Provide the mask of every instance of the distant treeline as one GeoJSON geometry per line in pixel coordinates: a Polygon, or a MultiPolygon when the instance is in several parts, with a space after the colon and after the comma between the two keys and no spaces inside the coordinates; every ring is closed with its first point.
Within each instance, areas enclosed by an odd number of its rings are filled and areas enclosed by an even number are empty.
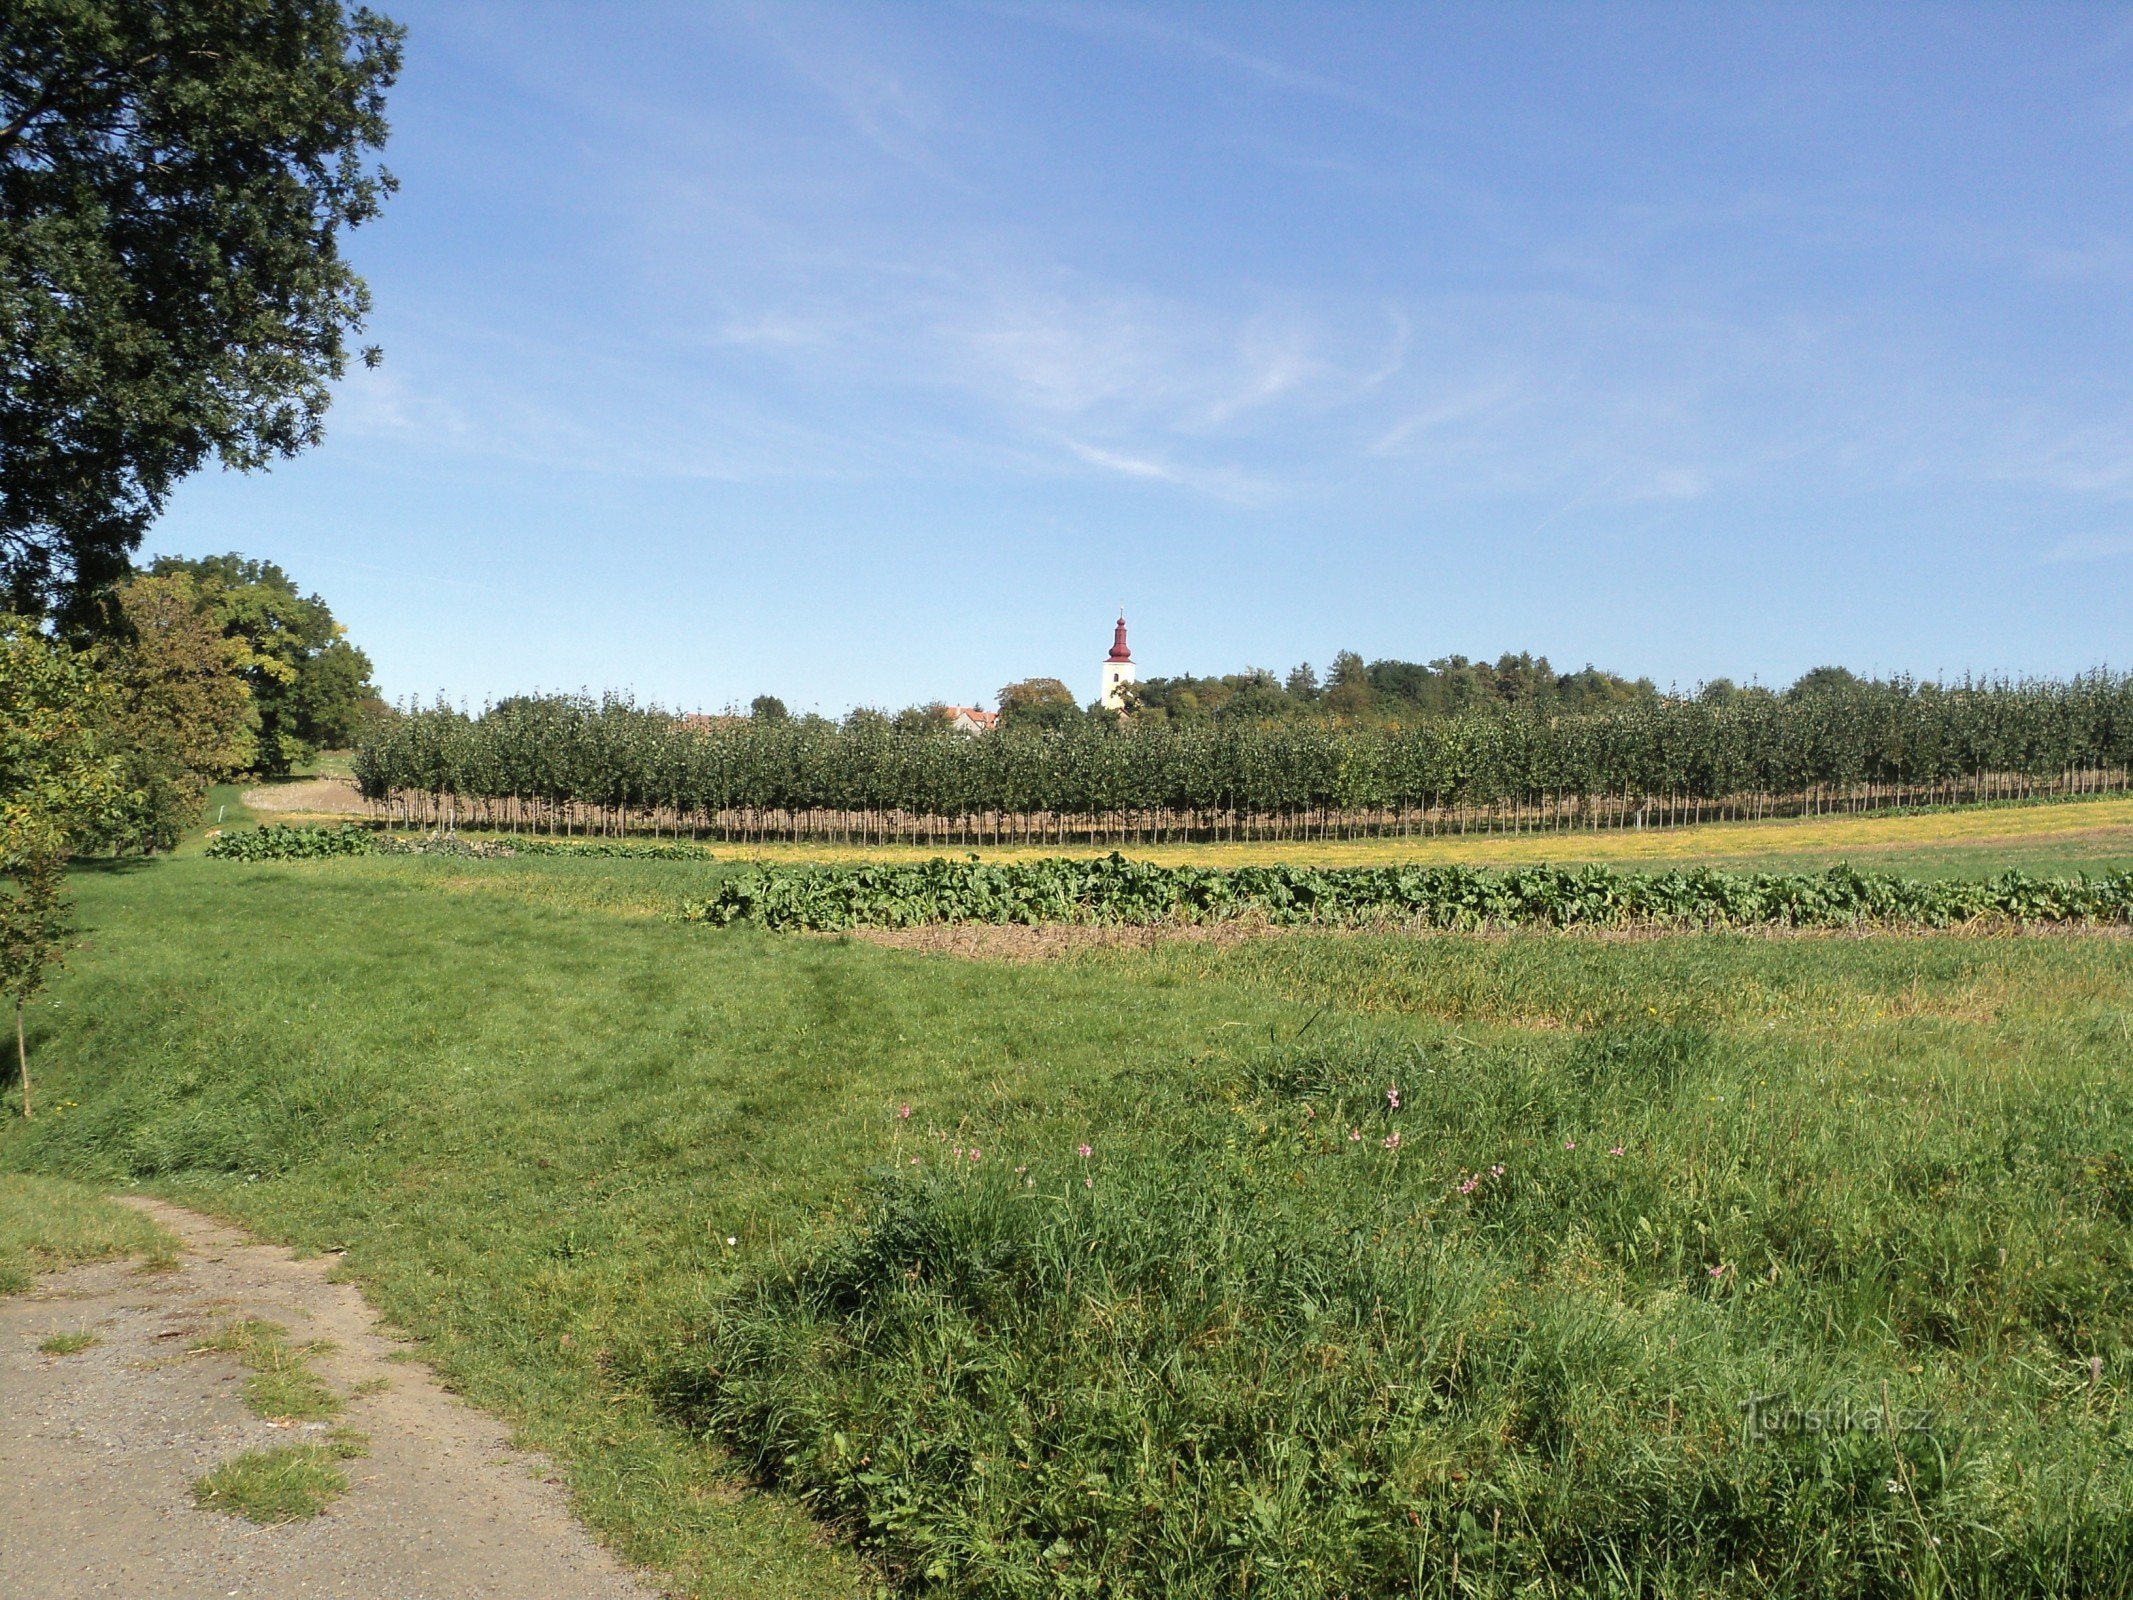
{"type": "Polygon", "coordinates": [[[1149,831],[1198,833],[1627,825],[1844,805],[1949,802],[2045,790],[2121,788],[2133,758],[2133,677],[2100,672],[2067,681],[1929,683],[1828,678],[1787,693],[1640,699],[1611,710],[1558,714],[1515,708],[1442,716],[1388,729],[1323,720],[1197,725],[1139,719],[968,736],[898,734],[886,719],[686,719],[618,697],[519,697],[474,716],[443,706],[383,718],[359,747],[354,768],[363,793],[409,819],[562,829],[651,827],[659,831],[1043,840],[1149,831]]]}
{"type": "MultiPolygon", "coordinates": [[[[1588,666],[1576,672],[1557,672],[1545,656],[1506,653],[1492,664],[1453,654],[1425,664],[1389,659],[1368,662],[1350,650],[1336,656],[1323,682],[1308,662],[1279,679],[1266,669],[1209,677],[1184,676],[1143,680],[1131,689],[1134,708],[1158,720],[1186,723],[1274,721],[1316,717],[1390,724],[1483,711],[1519,710],[1544,715],[1591,713],[1659,699],[1659,692],[1650,679],[1631,680],[1588,666]]],[[[1724,681],[1710,687],[1713,698],[1727,698],[1738,692],[1724,681]]],[[[1838,669],[1818,669],[1819,677],[1838,669]]]]}

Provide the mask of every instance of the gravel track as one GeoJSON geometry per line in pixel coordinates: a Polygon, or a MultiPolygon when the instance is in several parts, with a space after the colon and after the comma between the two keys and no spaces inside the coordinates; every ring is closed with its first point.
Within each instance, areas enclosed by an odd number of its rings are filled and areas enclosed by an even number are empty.
{"type": "Polygon", "coordinates": [[[185,1249],[175,1270],[147,1274],[126,1260],[73,1268],[42,1278],[26,1294],[0,1299],[0,1597],[36,1600],[115,1595],[157,1600],[348,1596],[376,1600],[444,1600],[506,1596],[545,1600],[641,1600],[660,1591],[634,1577],[573,1518],[558,1480],[541,1458],[511,1449],[503,1424],[453,1397],[384,1330],[354,1287],[330,1281],[331,1257],[302,1260],[205,1217],[154,1201],[128,1200],[178,1237],[185,1249]],[[294,1342],[331,1341],[311,1366],[349,1404],[340,1422],[369,1436],[369,1456],[341,1463],[350,1491],[314,1520],[268,1528],[192,1506],[191,1481],[240,1452],[323,1439],[324,1425],[275,1425],[252,1416],[239,1397],[244,1370],[228,1355],[189,1352],[190,1344],[222,1319],[262,1316],[285,1326],[294,1342]],[[36,1347],[50,1335],[92,1333],[97,1343],[76,1355],[44,1356],[36,1347]]]}

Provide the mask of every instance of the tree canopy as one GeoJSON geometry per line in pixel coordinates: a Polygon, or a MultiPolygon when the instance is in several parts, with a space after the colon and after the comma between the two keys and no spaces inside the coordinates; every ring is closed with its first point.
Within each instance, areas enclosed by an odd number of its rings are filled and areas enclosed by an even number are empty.
{"type": "Polygon", "coordinates": [[[997,692],[997,707],[1002,726],[1020,727],[1067,728],[1082,722],[1083,714],[1071,691],[1058,678],[1034,678],[1005,685],[997,692]]]}
{"type": "Polygon", "coordinates": [[[124,784],[124,766],[114,739],[116,687],[99,672],[96,653],[76,651],[50,639],[24,618],[0,615],[0,872],[9,872],[36,858],[58,858],[103,844],[125,829],[133,799],[124,784]]]}
{"type": "Polygon", "coordinates": [[[1392,659],[1367,661],[1356,651],[1338,653],[1323,681],[1308,662],[1292,669],[1284,680],[1259,667],[1217,677],[1150,678],[1134,686],[1130,698],[1137,711],[1180,722],[1261,723],[1313,717],[1386,726],[1477,711],[1522,710],[1548,716],[1599,711],[1654,700],[1659,692],[1648,679],[1631,680],[1588,666],[1577,672],[1558,672],[1544,656],[1506,653],[1492,663],[1450,654],[1425,664],[1392,659]]]}
{"type": "Polygon", "coordinates": [[[118,586],[115,597],[131,638],[106,654],[109,680],[117,692],[113,718],[130,785],[140,794],[139,844],[152,849],[170,849],[198,816],[208,784],[252,768],[258,756],[259,713],[245,675],[254,654],[245,639],[225,633],[193,573],[173,572],[158,576],[137,576],[118,586]]]}
{"type": "Polygon", "coordinates": [[[378,705],[368,656],[345,640],[344,629],[318,594],[303,594],[279,565],[232,554],[201,558],[160,557],[149,566],[153,578],[185,577],[195,602],[240,649],[235,659],[256,713],[256,767],[276,775],[311,758],[320,749],[352,746],[366,716],[378,705]]]}
{"type": "Polygon", "coordinates": [[[382,98],[400,69],[402,29],[368,9],[319,0],[9,0],[0,23],[0,580],[16,608],[39,611],[82,599],[117,578],[174,484],[210,459],[253,470],[317,442],[330,395],[370,305],[366,286],[339,254],[340,233],[374,218],[394,181],[374,160],[387,135],[382,98]]]}

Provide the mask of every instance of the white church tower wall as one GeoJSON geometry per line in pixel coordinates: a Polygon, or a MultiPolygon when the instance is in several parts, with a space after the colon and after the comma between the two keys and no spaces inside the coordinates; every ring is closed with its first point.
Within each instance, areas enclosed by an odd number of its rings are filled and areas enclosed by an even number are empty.
{"type": "Polygon", "coordinates": [[[1105,709],[1119,711],[1125,708],[1127,686],[1135,682],[1135,667],[1127,640],[1127,624],[1122,612],[1116,624],[1112,648],[1102,665],[1100,700],[1105,709]]]}

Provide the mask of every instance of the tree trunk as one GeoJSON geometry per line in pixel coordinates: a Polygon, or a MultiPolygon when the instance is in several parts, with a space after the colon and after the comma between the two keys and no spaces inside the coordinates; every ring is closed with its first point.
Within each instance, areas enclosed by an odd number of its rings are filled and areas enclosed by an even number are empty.
{"type": "Polygon", "coordinates": [[[15,1007],[18,1058],[24,1119],[33,1120],[30,1075],[27,1060],[24,1027],[24,1008],[22,1000],[18,996],[15,1007]]]}

